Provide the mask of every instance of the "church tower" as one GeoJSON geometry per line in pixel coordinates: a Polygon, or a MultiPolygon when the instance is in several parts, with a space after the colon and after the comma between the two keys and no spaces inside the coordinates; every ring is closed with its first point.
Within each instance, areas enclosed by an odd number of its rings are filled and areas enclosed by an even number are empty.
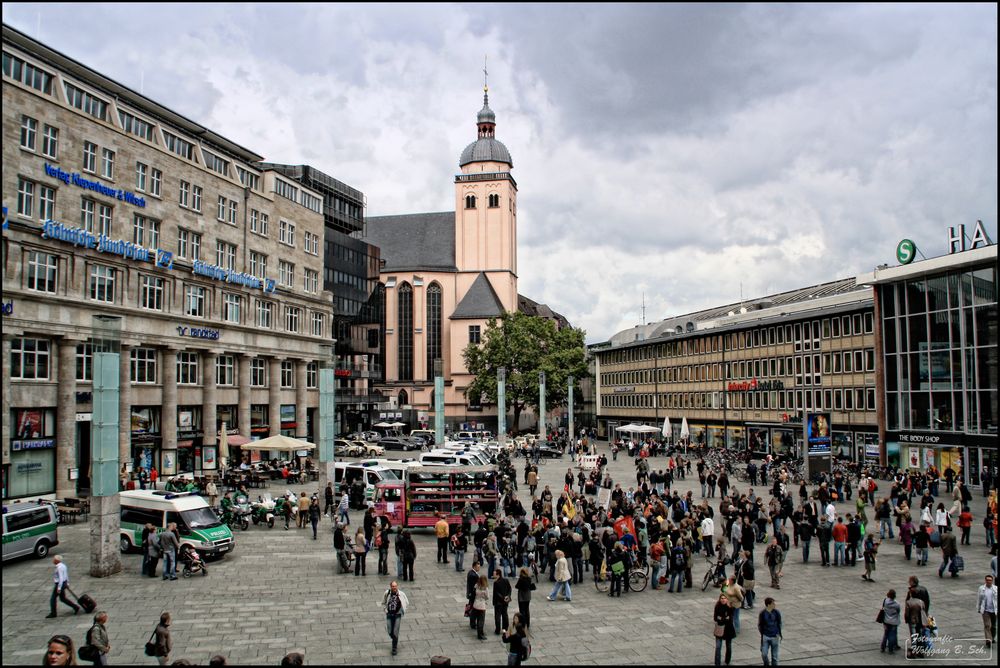
{"type": "Polygon", "coordinates": [[[461,173],[455,176],[455,262],[459,273],[457,286],[459,295],[465,294],[478,280],[481,286],[485,276],[505,311],[512,312],[518,308],[517,285],[517,185],[510,173],[513,165],[509,150],[495,137],[496,115],[489,106],[488,87],[484,85],[484,104],[477,116],[477,139],[462,151],[459,162],[461,173]]]}

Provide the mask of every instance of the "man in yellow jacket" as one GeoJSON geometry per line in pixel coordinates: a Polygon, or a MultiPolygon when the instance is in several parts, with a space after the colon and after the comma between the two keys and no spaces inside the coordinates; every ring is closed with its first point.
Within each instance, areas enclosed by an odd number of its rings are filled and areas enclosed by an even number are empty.
{"type": "Polygon", "coordinates": [[[442,513],[439,520],[435,525],[435,531],[437,539],[437,562],[449,563],[447,556],[448,552],[449,530],[449,525],[442,513]]]}

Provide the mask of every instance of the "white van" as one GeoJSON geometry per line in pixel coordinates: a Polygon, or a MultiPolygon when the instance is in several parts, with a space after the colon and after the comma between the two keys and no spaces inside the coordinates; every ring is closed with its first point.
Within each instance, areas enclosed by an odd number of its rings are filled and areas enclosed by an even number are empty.
{"type": "Polygon", "coordinates": [[[17,503],[3,506],[2,535],[2,561],[31,554],[38,558],[43,558],[47,556],[51,547],[59,544],[57,530],[57,517],[54,505],[47,503],[17,503]]]}
{"type": "Polygon", "coordinates": [[[376,483],[398,479],[398,475],[391,469],[383,465],[377,460],[365,460],[356,463],[334,462],[335,478],[333,486],[334,492],[338,494],[347,491],[356,479],[362,479],[365,485],[365,501],[372,501],[376,483]]]}
{"type": "Polygon", "coordinates": [[[206,555],[224,555],[235,548],[234,537],[228,526],[221,521],[203,497],[193,492],[168,492],[156,490],[121,491],[120,550],[124,553],[142,546],[142,532],[148,522],[162,532],[172,521],[177,524],[181,544],[190,544],[198,553],[206,555]]]}
{"type": "Polygon", "coordinates": [[[421,465],[443,466],[467,465],[472,466],[489,466],[489,460],[475,452],[463,451],[456,451],[441,449],[429,452],[421,455],[420,460],[421,465]]]}

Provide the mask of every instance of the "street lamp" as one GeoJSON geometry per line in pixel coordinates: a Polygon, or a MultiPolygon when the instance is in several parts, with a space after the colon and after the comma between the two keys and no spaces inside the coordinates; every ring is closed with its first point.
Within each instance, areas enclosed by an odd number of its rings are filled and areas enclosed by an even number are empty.
{"type": "Polygon", "coordinates": [[[498,440],[502,448],[506,445],[506,398],[505,394],[506,378],[506,367],[499,367],[497,370],[497,406],[498,428],[498,440]]]}
{"type": "Polygon", "coordinates": [[[546,375],[544,371],[540,371],[538,374],[539,390],[539,440],[546,440],[545,410],[545,396],[546,392],[545,387],[546,379],[546,375]]]}
{"type": "Polygon", "coordinates": [[[444,443],[444,389],[443,366],[443,359],[437,358],[433,361],[435,390],[434,394],[435,422],[435,443],[444,443]]]}

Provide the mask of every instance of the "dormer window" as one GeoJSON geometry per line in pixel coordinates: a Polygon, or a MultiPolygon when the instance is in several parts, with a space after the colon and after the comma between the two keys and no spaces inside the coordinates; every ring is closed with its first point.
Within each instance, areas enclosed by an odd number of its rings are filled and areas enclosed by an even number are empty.
{"type": "Polygon", "coordinates": [[[467,195],[465,198],[465,209],[476,209],[476,199],[475,195],[467,195]]]}

